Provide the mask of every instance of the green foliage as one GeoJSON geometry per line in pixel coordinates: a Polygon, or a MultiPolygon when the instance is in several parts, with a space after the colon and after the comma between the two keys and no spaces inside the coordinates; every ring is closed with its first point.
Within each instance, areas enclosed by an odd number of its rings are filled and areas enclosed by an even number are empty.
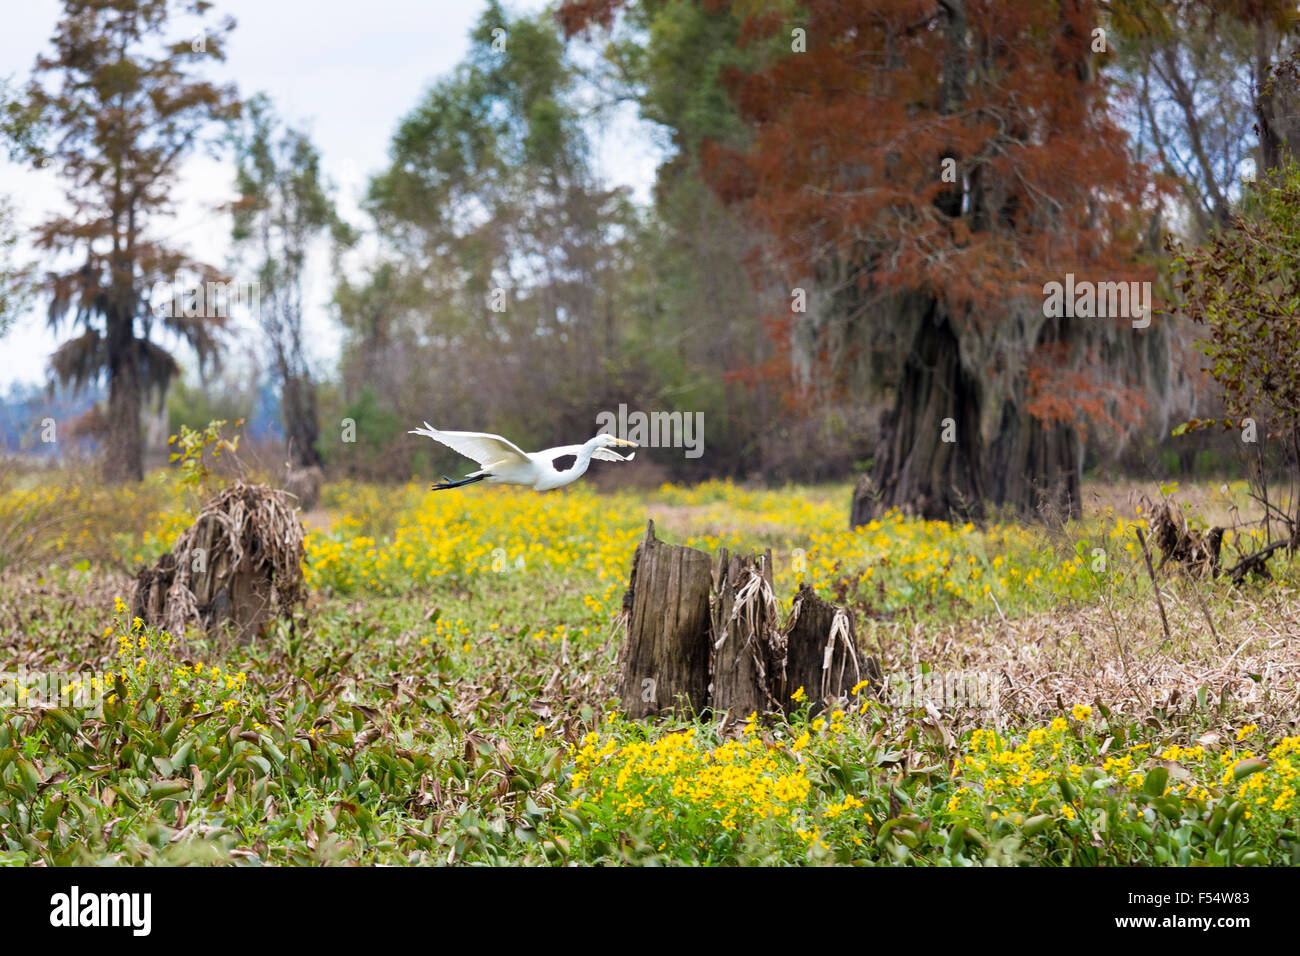
{"type": "MultiPolygon", "coordinates": [[[[124,579],[74,557],[81,536],[68,527],[68,552],[50,555],[38,588],[0,578],[0,605],[20,615],[24,627],[0,629],[0,657],[28,661],[29,672],[81,661],[104,702],[0,701],[0,862],[22,864],[465,864],[1240,865],[1293,863],[1298,851],[1294,783],[1300,745],[1280,697],[1267,685],[1264,707],[1203,687],[1170,705],[1044,703],[1030,716],[1003,709],[998,725],[976,709],[943,706],[940,719],[889,692],[905,663],[885,661],[886,694],[864,683],[838,709],[745,720],[724,734],[715,719],[636,723],[618,716],[608,693],[615,662],[610,634],[644,515],[690,515],[698,547],[773,545],[779,594],[792,590],[791,543],[818,539],[799,575],[825,594],[870,559],[903,559],[926,546],[911,539],[885,549],[879,531],[843,532],[833,500],[846,491],[766,493],[718,484],[645,496],[500,492],[459,499],[355,485],[327,489],[333,529],[309,534],[311,611],[249,646],[230,647],[197,633],[168,634],[134,621],[113,594],[124,579]],[[742,519],[744,540],[727,529],[742,519]]],[[[1039,653],[1088,670],[1105,664],[1105,638],[1085,649],[1047,614],[1039,653]]],[[[134,488],[116,490],[91,536],[104,538],[150,506],[134,488]]],[[[934,661],[933,633],[951,647],[955,631],[919,615],[901,660],[934,661]]],[[[205,449],[221,448],[220,424],[177,436],[178,453],[198,475],[205,449]]],[[[1099,600],[1063,580],[1044,583],[1047,606],[1099,600]]],[[[1030,555],[990,534],[987,567],[1030,555]]],[[[898,623],[860,620],[859,639],[897,633],[898,623]]],[[[1000,604],[1012,618],[1043,607],[1022,594],[1000,604]]],[[[1244,597],[1238,592],[1212,612],[1228,628],[1244,597]]],[[[171,537],[192,519],[180,513],[152,527],[171,537]]],[[[1145,609],[1151,596],[1109,590],[1109,597],[1145,609]]],[[[153,546],[136,531],[121,542],[128,555],[153,546]]],[[[1091,554],[1092,538],[1077,542],[1070,565],[1091,554]]],[[[70,490],[44,487],[46,500],[67,499],[70,490]]],[[[1224,644],[1254,654],[1234,631],[1224,644]]],[[[1268,614],[1285,606],[1288,581],[1268,614]]],[[[1180,672],[1196,666],[1175,650],[1180,672]]]]}
{"type": "MultiPolygon", "coordinates": [[[[1229,415],[1269,420],[1287,433],[1300,426],[1300,352],[1294,345],[1300,338],[1300,273],[1295,266],[1300,257],[1300,168],[1292,161],[1251,188],[1243,214],[1199,248],[1187,252],[1175,241],[1169,243],[1175,266],[1183,272],[1179,283],[1185,313],[1208,328],[1209,336],[1200,344],[1209,361],[1208,370],[1221,388],[1229,415]]],[[[1193,426],[1216,423],[1195,421],[1193,426]]]]}
{"type": "Polygon", "coordinates": [[[327,462],[347,468],[370,466],[380,462],[391,447],[393,441],[405,431],[402,421],[389,407],[377,399],[374,389],[367,385],[355,400],[343,407],[341,417],[355,422],[355,442],[344,444],[335,432],[324,449],[327,462]]]}
{"type": "Polygon", "coordinates": [[[1170,744],[1177,731],[1081,707],[1045,726],[963,732],[949,750],[923,711],[888,711],[864,688],[848,710],[744,721],[737,737],[719,737],[711,720],[657,727],[627,721],[608,708],[544,689],[548,680],[575,691],[600,655],[589,641],[571,646],[581,668],[544,667],[526,639],[507,651],[461,645],[468,628],[406,601],[379,601],[364,616],[334,604],[324,610],[309,639],[281,628],[264,647],[241,648],[217,660],[200,640],[183,641],[127,618],[122,602],[102,630],[108,667],[88,680],[89,697],[40,708],[23,696],[0,712],[0,862],[57,864],[562,864],[1141,865],[1291,865],[1300,849],[1290,778],[1300,737],[1269,743],[1249,724],[1221,747],[1170,744]],[[486,671],[510,677],[474,691],[472,706],[460,706],[467,684],[486,671]]]}
{"type": "Polygon", "coordinates": [[[768,722],[750,717],[737,739],[721,740],[707,724],[670,731],[649,730],[606,714],[601,733],[590,733],[574,749],[568,780],[573,801],[548,818],[541,838],[550,859],[569,858],[585,863],[945,865],[1018,864],[1080,866],[1290,865],[1300,856],[1292,778],[1300,737],[1286,738],[1270,749],[1267,761],[1230,747],[1215,755],[1201,746],[1162,746],[1141,726],[1087,718],[1093,708],[1075,706],[1075,715],[1004,734],[978,728],[962,736],[956,760],[924,730],[924,712],[890,715],[867,694],[851,714],[837,709],[828,718],[809,719],[806,712],[768,722]],[[1123,755],[1105,751],[1116,740],[1123,755]]]}
{"type": "Polygon", "coordinates": [[[644,118],[667,128],[681,157],[694,157],[705,138],[738,146],[748,141],[750,133],[736,112],[734,102],[723,81],[725,71],[734,68],[749,70],[757,65],[764,43],[740,44],[741,18],[731,7],[670,0],[655,0],[631,5],[601,51],[607,69],[601,80],[606,84],[618,84],[636,98],[644,118]]]}
{"type": "Polygon", "coordinates": [[[0,77],[0,146],[14,163],[26,159],[42,160],[43,156],[42,143],[48,132],[39,106],[13,93],[8,82],[0,77]]]}
{"type": "MultiPolygon", "coordinates": [[[[223,437],[222,430],[227,423],[224,419],[209,422],[202,430],[194,430],[182,424],[179,433],[169,437],[168,445],[177,449],[168,456],[171,463],[179,463],[179,484],[200,489],[211,479],[212,474],[205,459],[205,454],[213,460],[219,460],[224,452],[232,456],[237,454],[240,435],[229,438],[223,437]]],[[[236,429],[244,424],[241,418],[233,424],[236,429]]]]}
{"type": "Polygon", "coordinates": [[[252,413],[254,396],[249,390],[241,390],[233,377],[213,386],[206,387],[192,386],[183,380],[179,381],[169,390],[166,405],[169,434],[178,433],[184,425],[194,429],[201,429],[209,422],[219,419],[229,421],[248,418],[252,413]]]}
{"type": "Polygon", "coordinates": [[[242,199],[234,206],[232,235],[236,243],[265,240],[267,232],[279,240],[285,261],[263,261],[259,268],[259,277],[273,290],[280,290],[286,280],[295,277],[305,265],[306,245],[319,230],[328,229],[334,237],[345,244],[354,240],[352,231],[337,214],[321,172],[319,152],[303,132],[283,126],[275,114],[268,96],[261,94],[251,99],[234,134],[237,164],[236,185],[242,199]]]}
{"type": "Polygon", "coordinates": [[[561,182],[571,182],[585,167],[587,147],[573,102],[574,75],[553,21],[548,15],[510,20],[493,1],[471,33],[472,49],[466,61],[448,78],[437,83],[422,103],[403,120],[393,140],[393,165],[371,183],[370,206],[379,216],[432,229],[466,229],[467,202],[475,196],[490,215],[495,207],[513,197],[522,176],[541,175],[543,188],[552,189],[561,182]],[[493,47],[505,42],[505,53],[493,47]]]}

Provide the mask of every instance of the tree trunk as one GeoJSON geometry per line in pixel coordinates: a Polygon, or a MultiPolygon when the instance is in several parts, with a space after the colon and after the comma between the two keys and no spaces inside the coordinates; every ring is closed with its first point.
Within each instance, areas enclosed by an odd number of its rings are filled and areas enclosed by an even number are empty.
{"type": "MultiPolygon", "coordinates": [[[[925,519],[962,520],[982,517],[986,502],[1011,503],[1020,514],[1042,514],[1045,507],[1069,516],[1078,516],[1082,450],[1078,432],[1066,425],[1044,426],[1012,405],[1006,408],[993,444],[986,444],[981,433],[982,414],[989,399],[974,372],[963,367],[959,340],[941,302],[931,301],[915,335],[901,375],[893,409],[883,425],[871,472],[859,481],[851,503],[850,527],[857,527],[894,508],[925,519]]],[[[940,5],[944,13],[944,44],[939,81],[941,114],[952,115],[965,107],[968,70],[967,12],[964,0],[946,0],[940,5]]],[[[935,196],[934,207],[952,220],[966,219],[968,228],[981,232],[996,223],[1013,225],[1005,210],[989,207],[987,166],[976,164],[935,196]]],[[[1076,64],[1081,82],[1092,67],[1086,55],[1076,64]]],[[[949,145],[942,157],[960,162],[960,152],[949,145]]]]}
{"type": "Polygon", "coordinates": [[[987,488],[991,501],[1011,505],[1021,517],[1060,521],[1081,516],[1082,443],[1077,430],[1063,423],[1043,424],[1009,403],[1004,408],[998,433],[988,452],[987,488]]]}
{"type": "Polygon", "coordinates": [[[1254,106],[1258,144],[1258,165],[1257,174],[1260,179],[1267,173],[1279,168],[1282,162],[1283,142],[1278,128],[1277,103],[1272,72],[1272,54],[1275,44],[1272,30],[1262,23],[1255,26],[1255,43],[1252,84],[1255,91],[1254,106]]]}
{"type": "Polygon", "coordinates": [[[276,616],[273,582],[268,574],[254,574],[251,568],[251,558],[247,557],[237,565],[232,554],[219,546],[224,530],[216,517],[200,517],[197,530],[196,546],[211,557],[203,570],[192,575],[190,586],[198,606],[199,613],[210,634],[229,624],[239,645],[246,645],[262,633],[267,624],[276,616]]]}
{"type": "Polygon", "coordinates": [[[284,378],[282,397],[282,416],[285,427],[291,465],[297,468],[320,467],[323,463],[317,447],[319,436],[315,387],[310,377],[305,374],[297,376],[287,374],[284,378]]]}
{"type": "Polygon", "coordinates": [[[884,422],[872,471],[861,480],[854,492],[850,527],[860,526],[893,508],[928,519],[944,520],[981,514],[984,497],[979,434],[980,391],[977,382],[962,368],[956,334],[936,301],[931,303],[926,318],[921,322],[901,376],[893,410],[884,422]]]}
{"type": "Polygon", "coordinates": [[[637,548],[624,605],[628,613],[627,634],[620,656],[619,692],[625,712],[636,718],[667,712],[699,713],[708,705],[710,646],[710,592],[713,574],[708,556],[698,550],[663,543],[655,537],[653,521],[649,521],[645,537],[637,548]]]}
{"type": "Polygon", "coordinates": [[[774,600],[767,602],[761,589],[744,591],[757,577],[766,583],[768,596],[772,587],[772,565],[770,548],[761,559],[730,555],[725,548],[719,554],[716,611],[713,629],[712,702],[715,712],[729,711],[733,717],[742,718],[751,713],[772,710],[777,704],[769,689],[769,675],[774,639],[778,639],[777,607],[774,600]],[[737,608],[738,597],[744,603],[737,608]]]}
{"type": "Polygon", "coordinates": [[[103,465],[104,480],[111,484],[143,480],[143,440],[141,423],[142,389],[136,344],[130,322],[121,320],[110,315],[106,322],[109,388],[106,419],[107,427],[103,465]]]}
{"type": "Polygon", "coordinates": [[[324,471],[319,467],[295,467],[291,465],[284,481],[283,489],[297,499],[299,507],[304,511],[309,511],[315,508],[319,502],[324,480],[324,471]]]}

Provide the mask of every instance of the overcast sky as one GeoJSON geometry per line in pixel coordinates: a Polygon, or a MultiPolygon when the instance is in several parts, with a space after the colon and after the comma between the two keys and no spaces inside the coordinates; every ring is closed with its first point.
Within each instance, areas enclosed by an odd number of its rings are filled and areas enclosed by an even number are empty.
{"type": "MultiPolygon", "coordinates": [[[[468,32],[487,4],[478,0],[217,0],[208,22],[230,13],[238,23],[227,44],[227,60],[212,77],[236,84],[244,97],[262,90],[270,94],[281,117],[309,131],[320,150],[325,174],[337,185],[340,212],[354,224],[366,225],[357,207],[369,175],[384,167],[390,135],[424,90],[454,67],[468,51],[468,32]]],[[[225,265],[229,254],[229,221],[211,208],[232,196],[233,171],[230,163],[195,157],[185,165],[177,197],[177,215],[158,232],[201,260],[225,265]]],[[[38,51],[46,50],[61,8],[57,0],[6,2],[0,34],[0,75],[15,85],[25,84],[38,51]]],[[[610,183],[629,185],[644,201],[658,160],[651,131],[638,122],[629,107],[597,139],[600,174],[610,183]]],[[[44,382],[46,359],[58,341],[45,328],[39,309],[32,311],[0,343],[0,389],[15,381],[44,382]]],[[[62,191],[52,172],[38,172],[0,160],[0,193],[13,197],[22,226],[31,226],[62,204],[62,191]]],[[[331,372],[341,335],[327,308],[332,282],[324,253],[316,255],[309,274],[308,313],[315,364],[325,373],[331,372]]],[[[537,0],[517,0],[504,6],[514,12],[535,12],[548,5],[537,0]]]]}

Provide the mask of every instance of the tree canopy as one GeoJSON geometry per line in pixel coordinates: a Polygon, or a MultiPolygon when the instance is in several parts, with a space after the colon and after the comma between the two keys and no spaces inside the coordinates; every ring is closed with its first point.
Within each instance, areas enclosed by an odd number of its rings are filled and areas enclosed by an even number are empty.
{"type": "Polygon", "coordinates": [[[239,112],[234,91],[198,77],[196,66],[204,57],[223,58],[222,38],[234,25],[229,19],[201,41],[168,37],[173,5],[202,17],[208,3],[170,4],[164,0],[124,0],[111,4],[82,0],[66,0],[48,52],[38,56],[23,108],[47,134],[29,143],[26,154],[35,162],[51,164],[65,183],[68,212],[50,215],[35,231],[35,245],[52,263],[74,258],[74,266],[47,273],[48,321],[53,329],[80,328],[51,358],[51,371],[61,381],[79,385],[104,376],[109,386],[105,475],[112,480],[139,479],[142,471],[141,403],[148,390],[162,392],[177,371],[176,360],[154,337],[161,328],[190,345],[202,362],[216,354],[222,317],[152,300],[152,290],[221,278],[218,269],[192,259],[162,238],[157,224],[170,214],[181,161],[190,153],[216,141],[216,131],[239,112]]]}

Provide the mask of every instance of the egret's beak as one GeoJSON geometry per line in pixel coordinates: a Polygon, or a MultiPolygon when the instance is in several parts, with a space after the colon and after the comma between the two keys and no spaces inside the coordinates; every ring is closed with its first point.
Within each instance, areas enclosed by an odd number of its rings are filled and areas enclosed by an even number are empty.
{"type": "Polygon", "coordinates": [[[616,445],[635,448],[638,447],[637,443],[628,440],[617,438],[612,439],[616,445]]]}

